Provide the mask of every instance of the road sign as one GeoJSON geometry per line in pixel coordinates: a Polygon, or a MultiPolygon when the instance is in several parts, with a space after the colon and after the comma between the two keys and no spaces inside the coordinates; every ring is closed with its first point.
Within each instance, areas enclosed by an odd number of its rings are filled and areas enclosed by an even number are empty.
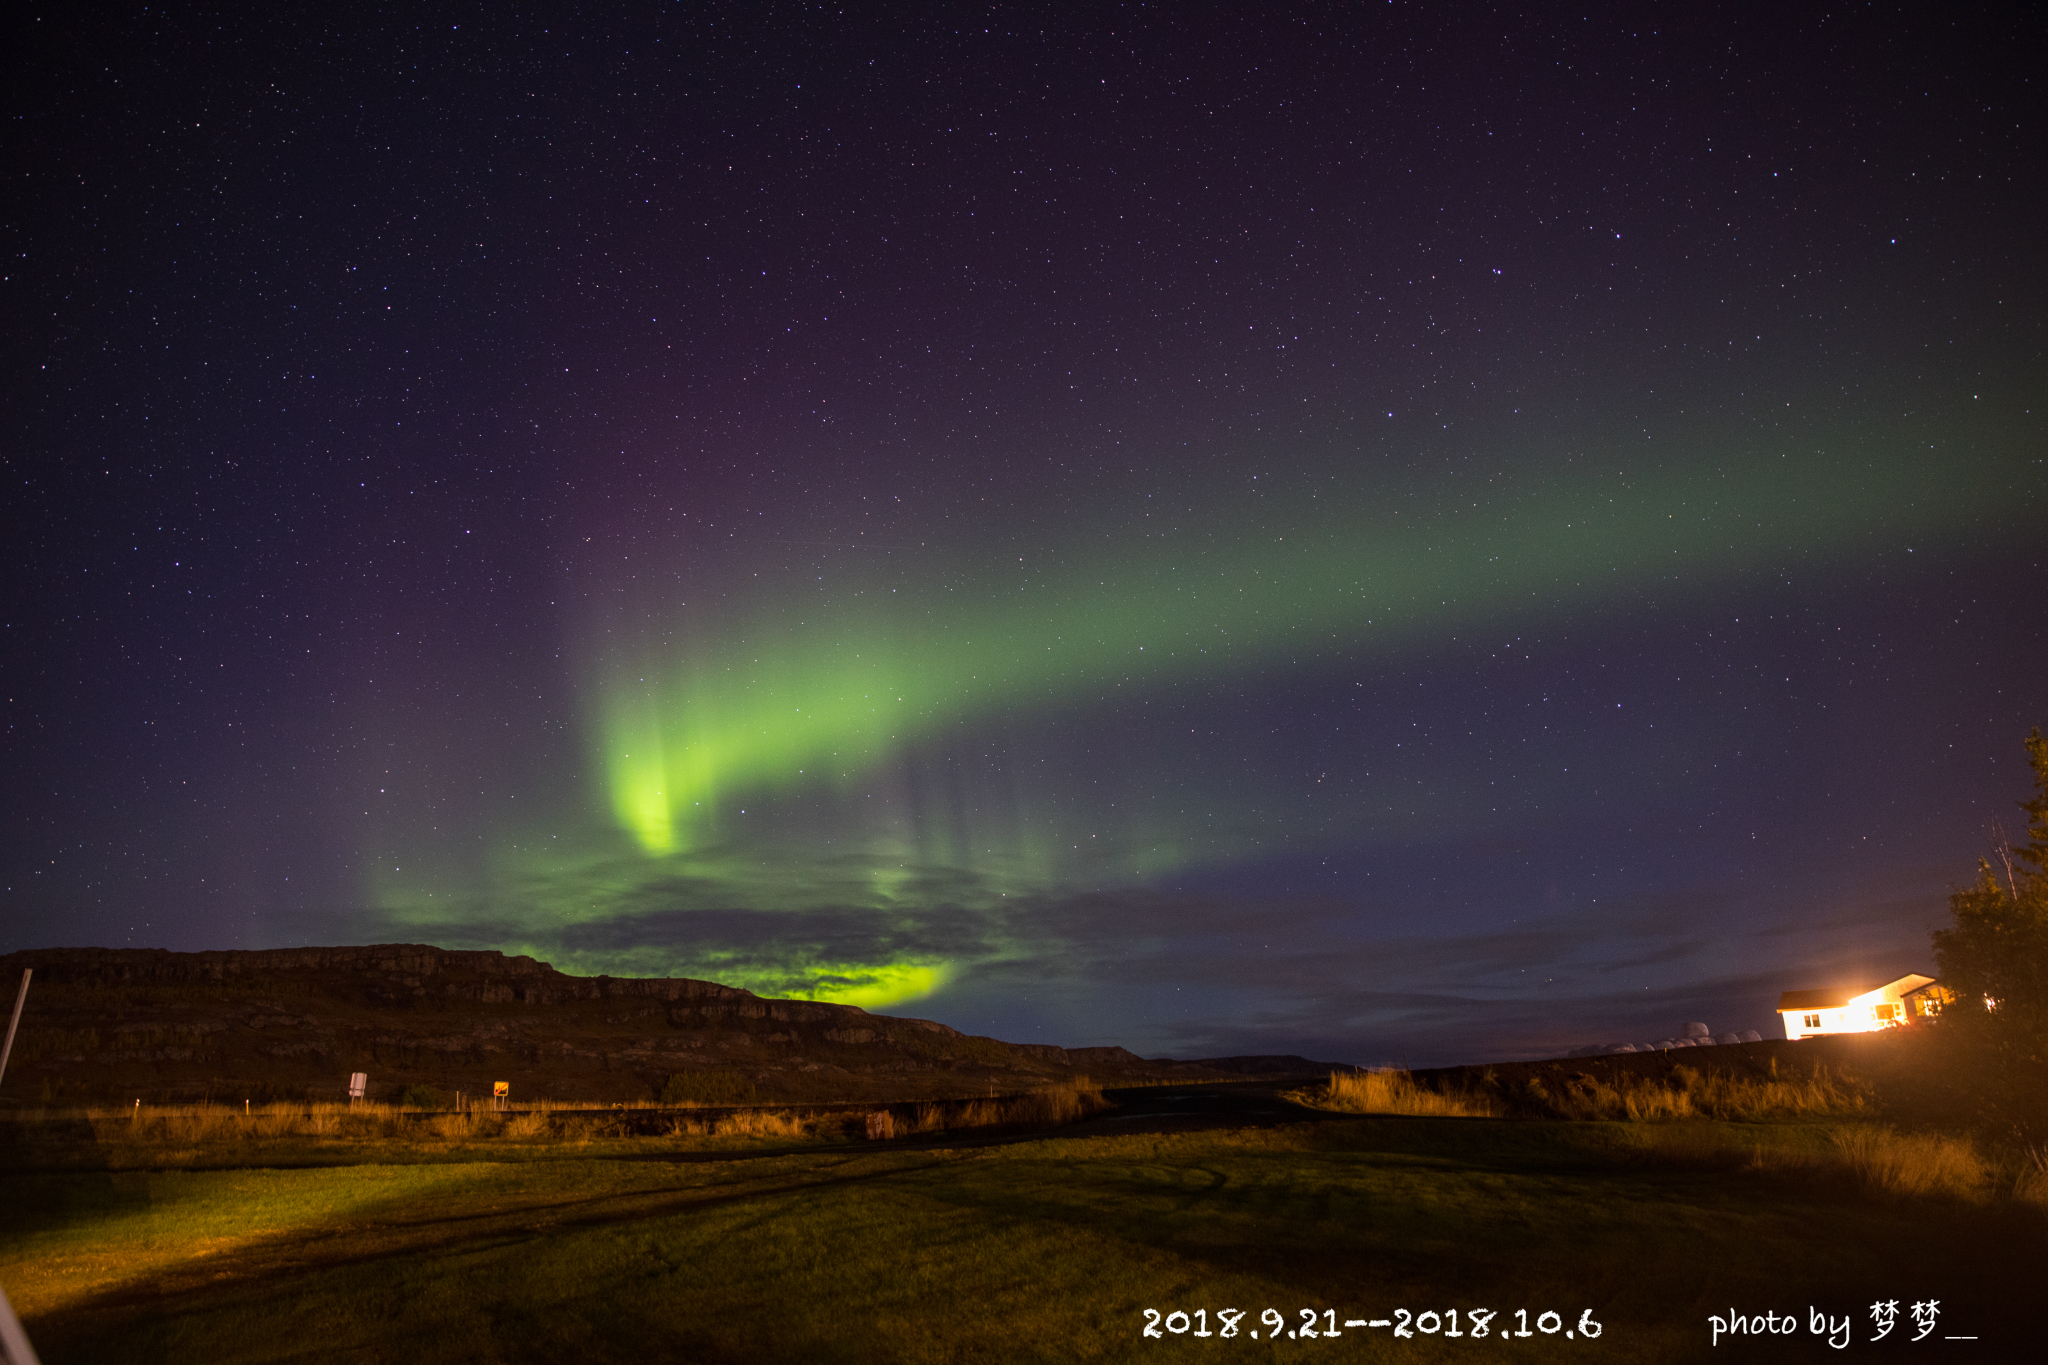
{"type": "Polygon", "coordinates": [[[509,1082],[498,1081],[494,1083],[494,1094],[496,1097],[503,1098],[509,1095],[509,1082]]]}
{"type": "Polygon", "coordinates": [[[363,1098],[366,1093],[367,1085],[367,1073],[356,1072],[351,1074],[349,1084],[349,1095],[352,1100],[363,1098]]]}

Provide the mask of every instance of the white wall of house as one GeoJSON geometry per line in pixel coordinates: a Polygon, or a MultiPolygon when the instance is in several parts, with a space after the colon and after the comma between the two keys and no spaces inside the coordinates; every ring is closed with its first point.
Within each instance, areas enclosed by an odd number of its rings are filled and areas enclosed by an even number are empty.
{"type": "Polygon", "coordinates": [[[1853,997],[1841,1006],[1829,1008],[1780,1010],[1788,1039],[1846,1033],[1869,1032],[1909,1023],[1910,1006],[1905,1001],[1906,994],[1932,982],[1932,978],[1916,974],[1909,975],[1853,997]]]}

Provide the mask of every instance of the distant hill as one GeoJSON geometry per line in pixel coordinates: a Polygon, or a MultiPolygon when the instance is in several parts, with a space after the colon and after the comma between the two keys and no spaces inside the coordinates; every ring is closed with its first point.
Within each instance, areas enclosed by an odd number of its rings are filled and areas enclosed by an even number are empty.
{"type": "Polygon", "coordinates": [[[34,969],[33,983],[0,1094],[3,1105],[342,1098],[350,1072],[367,1072],[372,1099],[391,1099],[412,1084],[475,1096],[506,1080],[514,1100],[613,1101],[655,1100],[672,1075],[684,1078],[672,1091],[714,1098],[749,1092],[768,1101],[916,1100],[1017,1091],[1085,1076],[1106,1085],[1323,1073],[1329,1066],[1297,1057],[1242,1057],[1193,1062],[1143,1059],[1120,1047],[1064,1048],[965,1035],[934,1021],[875,1015],[851,1006],[759,997],[743,989],[692,979],[570,976],[529,957],[400,944],[218,952],[83,948],[32,950],[0,956],[0,1009],[9,1008],[22,968],[34,969]]]}

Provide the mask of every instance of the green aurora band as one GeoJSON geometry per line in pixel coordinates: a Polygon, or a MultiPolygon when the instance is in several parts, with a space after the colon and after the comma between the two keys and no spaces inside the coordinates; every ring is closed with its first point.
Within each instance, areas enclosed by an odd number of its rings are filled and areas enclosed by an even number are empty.
{"type": "Polygon", "coordinates": [[[1169,546],[1163,552],[994,586],[983,576],[970,603],[957,586],[889,591],[867,583],[840,598],[764,613],[715,644],[644,652],[603,670],[594,734],[612,816],[649,857],[681,853],[724,837],[727,808],[815,788],[849,789],[906,746],[974,716],[1084,705],[1181,679],[1285,668],[1644,593],[1652,586],[1699,594],[1736,575],[1904,536],[1943,535],[1982,515],[1982,482],[1895,463],[1835,475],[1772,460],[1732,473],[1594,480],[1498,506],[1479,500],[1456,512],[1379,519],[1249,539],[1169,546]]]}
{"type": "MultiPolygon", "coordinates": [[[[439,926],[493,922],[493,945],[546,955],[574,970],[706,976],[769,993],[883,1008],[939,989],[961,965],[954,955],[887,946],[920,941],[905,927],[953,905],[972,912],[1089,883],[1134,885],[1183,866],[1231,860],[1245,840],[1139,799],[1100,845],[1076,832],[1104,820],[1058,789],[969,792],[976,815],[925,810],[899,779],[977,725],[1040,720],[1126,703],[1180,682],[1320,672],[1425,648],[1464,632],[1530,625],[1594,608],[1695,602],[1750,577],[1814,575],[1984,528],[2013,507],[2014,470],[1895,458],[1825,464],[1813,458],[1760,458],[1710,469],[1550,481],[1535,492],[1505,484],[1419,488],[1362,515],[1329,511],[1329,498],[1277,512],[1272,499],[1207,524],[1189,515],[1171,534],[1075,529],[1025,562],[943,563],[935,552],[779,581],[764,571],[745,594],[693,593],[696,605],[656,601],[595,623],[584,692],[604,820],[614,831],[501,845],[483,891],[385,881],[376,898],[401,921],[439,926]],[[737,949],[690,931],[688,947],[623,939],[610,946],[569,946],[562,933],[699,911],[777,916],[768,949],[737,949]],[[826,908],[870,917],[881,927],[867,950],[807,937],[801,913],[826,908]]],[[[1407,813],[1410,825],[1458,818],[1441,806],[1407,813]]]]}

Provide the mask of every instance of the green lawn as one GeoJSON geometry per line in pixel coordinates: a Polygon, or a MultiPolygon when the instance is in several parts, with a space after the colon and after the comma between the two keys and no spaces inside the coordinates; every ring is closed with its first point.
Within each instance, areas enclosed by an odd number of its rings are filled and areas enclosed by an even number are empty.
{"type": "Polygon", "coordinates": [[[1874,1196],[1812,1171],[1749,1169],[1731,1153],[1821,1141],[1824,1130],[1687,1124],[1683,1141],[1661,1143],[1642,1126],[1368,1117],[1177,1134],[1071,1136],[956,1148],[833,1144],[762,1154],[544,1149],[519,1160],[404,1160],[321,1168],[68,1172],[1,1175],[0,1278],[46,1361],[887,1361],[1167,1359],[1608,1360],[1831,1358],[1837,1353],[1805,1330],[1809,1307],[1855,1317],[1856,1354],[1867,1353],[1871,1301],[1941,1299],[1940,1328],[1916,1353],[1968,1351],[1940,1335],[1977,1334],[1986,1348],[2026,1327],[2048,1248],[2048,1224],[2037,1205],[1874,1196]],[[1499,1312],[1483,1339],[1342,1327],[1342,1319],[1450,1309],[1499,1312]],[[1234,1337],[1142,1336],[1145,1311],[1248,1310],[1234,1337]],[[1708,1348],[1710,1314],[1798,1312],[1798,1335],[1708,1348]],[[1602,1323],[1600,1338],[1502,1337],[1518,1309],[1602,1323]],[[1334,1310],[1341,1337],[1271,1341],[1267,1307],[1298,1328],[1302,1309],[1334,1310]]]}

